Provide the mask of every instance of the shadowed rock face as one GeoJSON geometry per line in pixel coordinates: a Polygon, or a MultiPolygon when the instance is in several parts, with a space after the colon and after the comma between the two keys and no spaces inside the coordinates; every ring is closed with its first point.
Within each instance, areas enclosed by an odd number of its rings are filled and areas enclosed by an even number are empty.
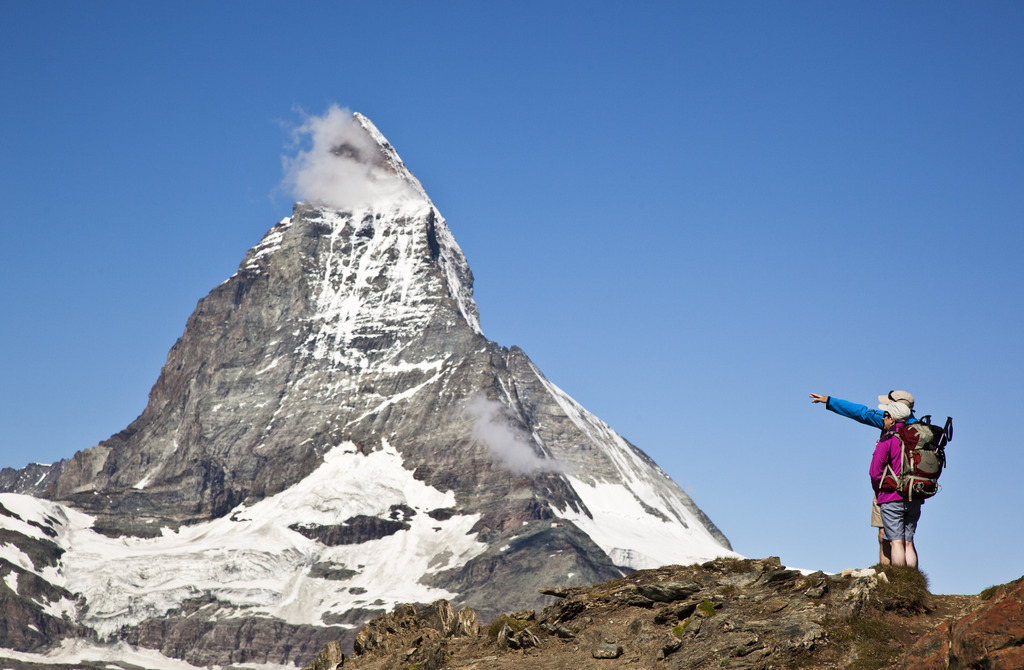
{"type": "MultiPolygon", "coordinates": [[[[576,583],[601,581],[629,572],[632,547],[604,547],[578,524],[602,525],[598,486],[612,486],[649,521],[693,534],[707,557],[728,551],[728,540],[651,460],[550,383],[519,348],[505,348],[484,338],[472,294],[472,272],[445,222],[391,147],[367,120],[355,116],[367,140],[335,147],[338,160],[365,160],[410,186],[397,197],[345,209],[302,202],[247,253],[237,272],[200,301],[170,353],[142,414],[120,433],[53,466],[0,472],[0,490],[35,494],[94,516],[94,529],[108,536],[157,537],[162,531],[232,517],[234,511],[290,489],[323,465],[327,453],[346,444],[364,456],[393,448],[416,480],[453,497],[455,505],[422,510],[423,516],[441,523],[473,516],[471,534],[486,548],[458,566],[421,576],[421,583],[452,593],[455,605],[471,605],[483,616],[546,602],[536,590],[572,576],[576,583]],[[477,397],[493,402],[506,432],[526,454],[525,466],[510,466],[481,438],[467,404],[477,397]]],[[[322,625],[295,625],[251,614],[214,598],[203,609],[166,612],[118,634],[120,638],[204,665],[249,662],[292,663],[299,652],[276,647],[271,639],[290,636],[310,649],[340,635],[328,625],[355,622],[380,610],[370,606],[323,615],[322,625]],[[244,652],[232,646],[242,639],[244,652]]],[[[414,509],[393,504],[389,514],[353,514],[330,526],[301,520],[285,527],[326,547],[359,546],[408,533],[414,509]]],[[[353,575],[354,567],[316,560],[306,575],[338,583],[353,575]]],[[[369,547],[362,565],[376,561],[369,547]]]]}

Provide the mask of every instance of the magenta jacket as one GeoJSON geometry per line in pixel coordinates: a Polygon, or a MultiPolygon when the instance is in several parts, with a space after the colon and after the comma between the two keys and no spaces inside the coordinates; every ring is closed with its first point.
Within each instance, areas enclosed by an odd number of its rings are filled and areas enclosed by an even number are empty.
{"type": "Polygon", "coordinates": [[[898,492],[886,492],[878,490],[886,464],[891,464],[896,475],[900,474],[902,458],[900,441],[895,432],[904,424],[898,423],[893,426],[892,430],[884,433],[881,439],[877,442],[869,470],[869,476],[879,504],[904,500],[898,492]]]}

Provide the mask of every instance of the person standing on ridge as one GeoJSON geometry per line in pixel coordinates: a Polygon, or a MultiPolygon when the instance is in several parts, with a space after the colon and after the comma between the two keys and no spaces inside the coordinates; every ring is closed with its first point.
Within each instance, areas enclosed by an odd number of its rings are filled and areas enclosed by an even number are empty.
{"type": "Polygon", "coordinates": [[[901,493],[882,486],[887,472],[899,477],[903,456],[903,444],[897,433],[911,415],[911,410],[900,401],[878,406],[883,412],[883,433],[876,445],[869,470],[870,477],[882,518],[884,535],[891,545],[891,565],[918,568],[918,559],[913,539],[921,513],[922,500],[906,500],[901,493]]]}
{"type": "MultiPolygon", "coordinates": [[[[820,403],[825,404],[826,409],[864,424],[884,430],[884,410],[867,408],[867,406],[836,398],[812,393],[809,397],[812,403],[820,403]]],[[[885,539],[881,514],[877,500],[872,500],[871,526],[878,528],[879,562],[884,565],[890,563],[891,551],[891,543],[885,539]]],[[[898,402],[907,406],[911,413],[905,422],[910,423],[916,421],[913,411],[914,407],[914,396],[908,392],[899,390],[894,390],[885,395],[878,395],[880,406],[894,402],[898,402]]]]}

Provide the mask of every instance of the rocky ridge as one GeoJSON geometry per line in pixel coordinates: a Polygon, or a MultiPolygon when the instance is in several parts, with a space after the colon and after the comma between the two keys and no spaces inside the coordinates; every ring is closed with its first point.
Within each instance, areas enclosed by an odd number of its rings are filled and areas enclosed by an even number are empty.
{"type": "Polygon", "coordinates": [[[982,667],[1003,670],[1018,669],[1024,642],[1024,619],[1021,608],[1024,579],[999,589],[987,602],[978,596],[945,596],[928,594],[919,572],[889,568],[850,570],[841,575],[807,574],[784,568],[777,558],[754,560],[718,559],[699,566],[669,566],[586,587],[555,587],[544,590],[559,600],[539,611],[525,610],[502,615],[478,633],[472,610],[456,611],[444,600],[422,609],[406,605],[373,620],[358,634],[353,654],[336,644],[327,645],[305,670],[371,670],[459,668],[485,670],[526,667],[543,669],[619,667],[700,669],[721,668],[764,670],[771,668],[910,668],[982,667]]]}

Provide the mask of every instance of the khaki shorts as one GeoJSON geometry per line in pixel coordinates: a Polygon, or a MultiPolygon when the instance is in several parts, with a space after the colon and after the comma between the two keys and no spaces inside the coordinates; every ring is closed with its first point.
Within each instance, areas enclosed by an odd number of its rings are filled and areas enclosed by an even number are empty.
{"type": "Polygon", "coordinates": [[[877,502],[874,498],[872,503],[871,522],[872,527],[882,528],[883,525],[880,508],[877,502]]]}

